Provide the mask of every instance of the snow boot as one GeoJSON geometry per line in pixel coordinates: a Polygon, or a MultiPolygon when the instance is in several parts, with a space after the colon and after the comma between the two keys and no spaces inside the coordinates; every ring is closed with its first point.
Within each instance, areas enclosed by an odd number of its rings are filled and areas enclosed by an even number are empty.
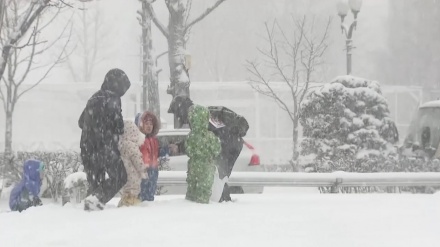
{"type": "Polygon", "coordinates": [[[118,204],[118,207],[127,206],[132,206],[137,205],[141,203],[141,200],[136,195],[126,194],[128,195],[123,195],[121,199],[118,204]]]}
{"type": "Polygon", "coordinates": [[[98,198],[96,196],[92,195],[89,195],[84,201],[84,210],[87,211],[94,211],[103,210],[104,208],[104,204],[100,202],[98,198]]]}
{"type": "Polygon", "coordinates": [[[131,195],[130,200],[131,198],[130,202],[132,206],[134,206],[140,204],[142,201],[138,198],[139,197],[135,195],[131,195]]]}
{"type": "Polygon", "coordinates": [[[118,204],[118,207],[129,206],[129,195],[125,194],[122,194],[122,196],[118,204]]]}

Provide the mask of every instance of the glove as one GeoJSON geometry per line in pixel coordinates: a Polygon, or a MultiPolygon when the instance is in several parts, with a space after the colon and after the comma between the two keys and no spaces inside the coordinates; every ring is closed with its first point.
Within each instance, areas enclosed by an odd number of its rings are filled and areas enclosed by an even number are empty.
{"type": "Polygon", "coordinates": [[[33,206],[42,206],[43,204],[41,200],[39,199],[41,198],[35,197],[34,196],[33,203],[32,201],[33,206]]]}
{"type": "Polygon", "coordinates": [[[33,201],[28,200],[28,201],[17,202],[19,203],[16,206],[16,210],[19,212],[21,212],[25,210],[33,205],[33,201]]]}

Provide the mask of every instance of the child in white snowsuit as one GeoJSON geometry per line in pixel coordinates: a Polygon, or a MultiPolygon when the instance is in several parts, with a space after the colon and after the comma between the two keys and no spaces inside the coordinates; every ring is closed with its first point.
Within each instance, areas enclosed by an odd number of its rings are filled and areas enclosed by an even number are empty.
{"type": "Polygon", "coordinates": [[[124,134],[120,137],[119,144],[119,148],[121,155],[127,174],[127,182],[122,189],[122,197],[119,203],[118,207],[125,206],[130,206],[135,205],[141,202],[138,198],[140,192],[140,188],[141,180],[147,178],[145,167],[144,162],[143,164],[142,154],[139,148],[144,142],[144,138],[142,134],[139,130],[137,126],[131,121],[124,121],[124,134]]]}

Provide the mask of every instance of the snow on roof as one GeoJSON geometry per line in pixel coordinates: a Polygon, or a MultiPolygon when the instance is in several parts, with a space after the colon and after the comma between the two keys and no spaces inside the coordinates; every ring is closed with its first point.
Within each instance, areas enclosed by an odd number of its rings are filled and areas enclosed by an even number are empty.
{"type": "Polygon", "coordinates": [[[440,100],[436,100],[434,101],[430,101],[423,104],[418,108],[421,108],[437,107],[440,107],[440,100]]]}

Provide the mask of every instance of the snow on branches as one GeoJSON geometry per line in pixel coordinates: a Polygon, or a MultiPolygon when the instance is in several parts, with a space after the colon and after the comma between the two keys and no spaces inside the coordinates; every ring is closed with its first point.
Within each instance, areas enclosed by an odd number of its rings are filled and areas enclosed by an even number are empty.
{"type": "Polygon", "coordinates": [[[302,155],[310,157],[311,154],[314,158],[306,166],[306,171],[325,172],[338,170],[347,171],[365,172],[380,169],[374,161],[385,158],[396,153],[393,145],[398,141],[398,134],[395,124],[391,118],[387,102],[381,93],[379,82],[351,76],[341,76],[336,78],[330,83],[311,93],[307,96],[300,109],[301,116],[300,120],[303,128],[302,155]]]}

